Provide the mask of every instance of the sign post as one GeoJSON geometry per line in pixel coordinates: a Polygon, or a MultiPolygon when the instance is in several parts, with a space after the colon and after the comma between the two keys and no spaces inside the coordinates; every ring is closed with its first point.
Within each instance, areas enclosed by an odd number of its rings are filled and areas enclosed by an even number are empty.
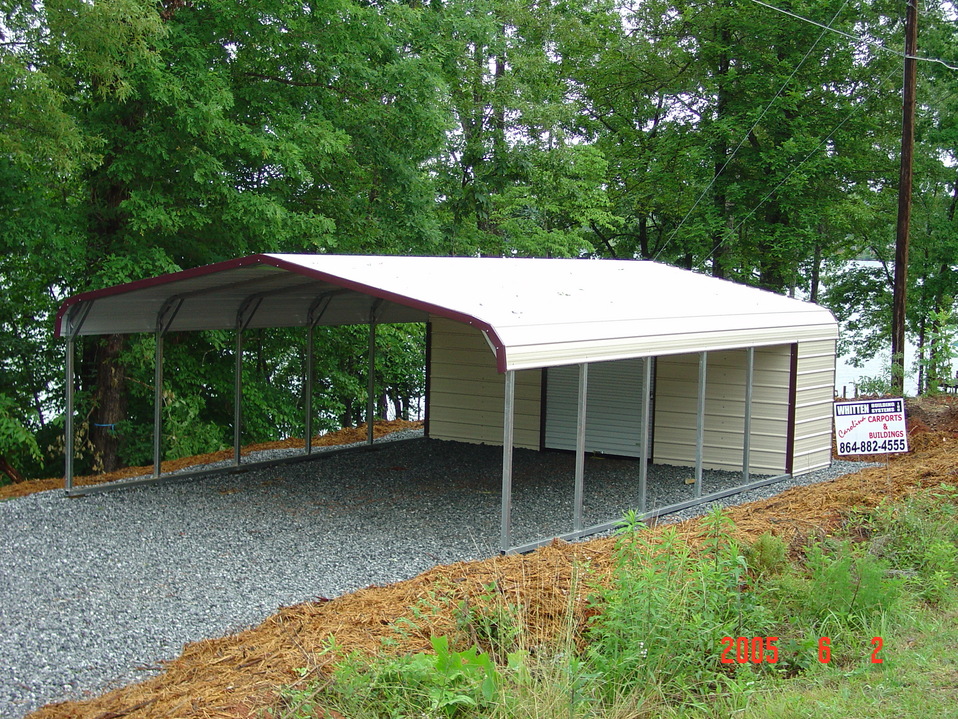
{"type": "Polygon", "coordinates": [[[834,424],[838,455],[872,454],[908,452],[908,444],[905,420],[904,402],[902,398],[834,403],[834,424]]]}

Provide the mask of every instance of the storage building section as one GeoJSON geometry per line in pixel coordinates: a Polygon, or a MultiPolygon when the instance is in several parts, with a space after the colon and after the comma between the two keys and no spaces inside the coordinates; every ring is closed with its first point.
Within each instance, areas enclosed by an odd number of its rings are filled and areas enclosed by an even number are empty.
{"type": "Polygon", "coordinates": [[[834,340],[798,343],[795,364],[796,390],[793,402],[794,435],[791,474],[798,475],[829,466],[831,462],[832,412],[834,393],[836,344],[834,340]]]}
{"type": "MultiPolygon", "coordinates": [[[[835,343],[832,339],[755,348],[752,376],[748,469],[754,475],[802,474],[830,464],[831,409],[835,343]]],[[[656,463],[689,466],[696,463],[699,352],[653,357],[651,426],[642,427],[641,407],[645,358],[589,364],[585,451],[621,456],[639,457],[642,431],[650,433],[650,459],[656,463]]],[[[429,397],[429,435],[434,438],[497,445],[502,444],[504,376],[496,371],[493,351],[480,330],[450,320],[432,318],[430,336],[429,397]]],[[[515,446],[531,449],[575,450],[579,366],[572,365],[516,372],[515,446]]],[[[747,348],[707,352],[702,464],[705,469],[743,470],[748,372],[747,348]]]]}
{"type": "MultiPolygon", "coordinates": [[[[787,472],[788,456],[791,345],[755,348],[749,440],[749,470],[755,474],[779,475],[787,472]]],[[[742,469],[744,441],[747,371],[747,349],[710,352],[706,354],[706,384],[704,421],[703,468],[737,471],[742,469]]],[[[699,353],[661,357],[657,360],[654,460],[661,464],[687,465],[695,460],[699,359],[699,353]]]]}
{"type": "MultiPolygon", "coordinates": [[[[586,409],[585,451],[633,457],[640,456],[643,427],[641,410],[644,391],[644,358],[609,362],[589,364],[586,409]]],[[[579,375],[579,366],[550,367],[545,374],[546,391],[544,441],[544,448],[571,450],[576,449],[579,375]]]]}
{"type": "MultiPolygon", "coordinates": [[[[429,436],[438,439],[501,445],[503,440],[504,376],[497,372],[495,357],[481,331],[467,325],[434,316],[430,323],[428,419],[429,436]]],[[[515,447],[540,449],[541,370],[525,370],[516,372],[515,427],[515,447]]]]}

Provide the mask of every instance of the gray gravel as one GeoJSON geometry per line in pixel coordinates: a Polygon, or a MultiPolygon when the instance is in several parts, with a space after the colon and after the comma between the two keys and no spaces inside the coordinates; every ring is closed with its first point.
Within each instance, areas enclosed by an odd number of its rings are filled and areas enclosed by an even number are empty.
{"type": "MultiPolygon", "coordinates": [[[[178,656],[184,643],[230,633],[258,623],[281,606],[408,578],[438,564],[490,556],[498,550],[501,451],[497,448],[417,438],[402,442],[378,442],[373,450],[331,454],[312,461],[66,500],[58,490],[0,503],[0,717],[17,718],[46,703],[86,696],[150,676],[159,669],[158,662],[178,656]]],[[[570,454],[516,451],[514,462],[514,532],[517,545],[571,530],[574,461],[570,454]]],[[[619,517],[635,494],[637,464],[630,460],[590,459],[586,468],[586,526],[619,517]]],[[[649,474],[649,504],[661,507],[691,497],[690,468],[654,466],[649,474]]],[[[789,487],[826,480],[862,468],[858,463],[836,462],[831,468],[722,500],[726,505],[771,496],[789,487]]],[[[705,472],[705,493],[739,483],[739,474],[705,472]]],[[[708,510],[702,505],[677,515],[685,518],[708,510]]]]}

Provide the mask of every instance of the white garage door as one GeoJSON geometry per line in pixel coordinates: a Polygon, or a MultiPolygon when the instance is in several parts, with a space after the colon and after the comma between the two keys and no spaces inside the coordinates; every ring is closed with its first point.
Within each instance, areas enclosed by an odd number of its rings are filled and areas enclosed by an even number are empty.
{"type": "MultiPolygon", "coordinates": [[[[640,456],[640,439],[642,430],[643,360],[635,359],[590,364],[588,373],[586,451],[627,456],[640,456]]],[[[575,450],[579,366],[548,368],[546,375],[546,409],[545,448],[575,450]]]]}

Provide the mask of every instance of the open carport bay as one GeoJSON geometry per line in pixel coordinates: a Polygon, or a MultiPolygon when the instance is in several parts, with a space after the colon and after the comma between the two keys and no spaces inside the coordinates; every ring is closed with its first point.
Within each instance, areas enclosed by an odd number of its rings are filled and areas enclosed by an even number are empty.
{"type": "MultiPolygon", "coordinates": [[[[70,499],[54,491],[0,503],[0,717],[18,717],[41,705],[140,679],[157,670],[159,661],[177,656],[184,643],[228,633],[259,622],[281,606],[407,578],[437,564],[488,556],[499,550],[501,448],[415,438],[324,456],[311,461],[70,499]]],[[[517,450],[515,454],[513,519],[516,539],[525,543],[569,530],[572,522],[574,455],[517,450]]],[[[585,518],[589,525],[615,518],[637,502],[637,463],[632,460],[590,458],[586,465],[585,518]]],[[[690,468],[654,466],[649,471],[649,509],[691,498],[690,468]]],[[[723,500],[726,504],[767,496],[790,486],[820,481],[857,468],[853,463],[839,463],[825,470],[723,500]]],[[[704,493],[740,482],[740,474],[705,472],[704,493]]],[[[709,509],[705,504],[682,513],[696,514],[709,509]]]]}

